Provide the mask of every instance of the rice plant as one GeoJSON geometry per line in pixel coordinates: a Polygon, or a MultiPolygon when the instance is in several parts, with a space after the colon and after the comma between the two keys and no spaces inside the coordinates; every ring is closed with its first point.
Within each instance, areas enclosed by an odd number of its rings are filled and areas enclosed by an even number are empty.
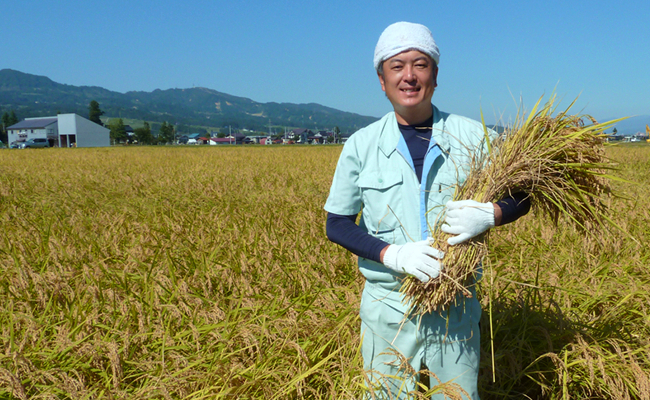
{"type": "MultiPolygon", "coordinates": [[[[374,394],[359,354],[359,300],[363,282],[354,256],[326,240],[324,204],[341,146],[213,148],[161,146],[0,151],[0,399],[207,399],[355,399],[374,394]]],[[[482,353],[479,385],[482,399],[524,398],[547,399],[648,399],[650,316],[650,285],[647,278],[650,195],[646,171],[650,168],[650,145],[608,147],[606,155],[620,165],[611,189],[632,199],[606,198],[610,218],[639,241],[606,229],[597,239],[563,223],[556,228],[532,213],[516,223],[496,228],[490,236],[490,251],[484,260],[485,274],[478,291],[484,310],[481,326],[482,353]]],[[[444,390],[453,395],[453,385],[430,377],[413,397],[444,390]]]]}
{"type": "MultiPolygon", "coordinates": [[[[618,121],[599,123],[587,116],[569,115],[572,104],[565,110],[558,112],[556,99],[553,95],[547,103],[540,107],[541,98],[530,113],[518,116],[514,124],[494,140],[489,140],[486,127],[487,152],[476,152],[472,157],[468,176],[462,185],[457,186],[453,198],[457,200],[473,199],[479,202],[495,202],[512,193],[523,192],[529,197],[533,209],[538,216],[547,218],[557,224],[560,218],[565,223],[574,224],[589,234],[599,231],[614,223],[609,216],[604,197],[611,193],[608,180],[615,178],[607,173],[615,167],[605,156],[603,131],[618,121]]],[[[402,291],[416,313],[439,312],[465,296],[472,297],[468,287],[475,285],[479,275],[478,269],[488,250],[487,233],[455,246],[447,245],[448,235],[440,231],[441,220],[438,226],[432,227],[435,241],[433,246],[445,252],[444,264],[446,269],[439,276],[425,284],[409,276],[402,287],[402,291]]]]}

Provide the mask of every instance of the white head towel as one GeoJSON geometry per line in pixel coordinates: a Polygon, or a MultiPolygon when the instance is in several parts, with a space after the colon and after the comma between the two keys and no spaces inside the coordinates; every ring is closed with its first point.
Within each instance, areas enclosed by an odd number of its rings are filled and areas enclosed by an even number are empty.
{"type": "Polygon", "coordinates": [[[378,70],[380,65],[386,60],[402,52],[409,50],[417,50],[430,56],[438,66],[440,54],[439,50],[435,42],[429,29],[423,25],[414,23],[404,22],[398,22],[389,26],[384,30],[379,39],[376,46],[374,56],[374,64],[375,70],[378,70]]]}

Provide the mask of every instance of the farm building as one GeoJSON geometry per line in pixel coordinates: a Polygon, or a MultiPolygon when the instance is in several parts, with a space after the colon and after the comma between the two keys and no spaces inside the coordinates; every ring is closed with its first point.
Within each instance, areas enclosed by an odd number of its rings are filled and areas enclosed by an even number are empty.
{"type": "Polygon", "coordinates": [[[244,135],[240,134],[236,134],[221,138],[211,138],[209,144],[214,145],[237,145],[254,143],[254,140],[249,138],[244,135]]]}
{"type": "Polygon", "coordinates": [[[14,125],[7,127],[8,139],[9,143],[18,143],[26,141],[30,139],[42,138],[48,140],[50,147],[102,147],[110,145],[110,130],[90,121],[76,114],[60,114],[53,117],[28,118],[14,125]]]}

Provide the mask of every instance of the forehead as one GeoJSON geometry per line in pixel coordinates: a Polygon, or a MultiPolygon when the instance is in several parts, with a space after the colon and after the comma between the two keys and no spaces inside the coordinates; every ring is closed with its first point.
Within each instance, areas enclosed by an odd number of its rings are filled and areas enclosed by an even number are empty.
{"type": "Polygon", "coordinates": [[[431,63],[434,63],[430,56],[418,50],[412,50],[407,50],[391,57],[385,60],[385,62],[400,62],[415,61],[424,59],[431,63]]]}

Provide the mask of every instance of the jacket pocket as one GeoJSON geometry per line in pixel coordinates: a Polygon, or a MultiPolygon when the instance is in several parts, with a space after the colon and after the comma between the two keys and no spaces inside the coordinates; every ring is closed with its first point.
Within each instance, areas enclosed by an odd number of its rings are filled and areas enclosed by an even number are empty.
{"type": "MultiPolygon", "coordinates": [[[[362,222],[367,230],[374,236],[384,239],[390,239],[392,232],[400,226],[400,219],[402,215],[402,187],[403,179],[400,171],[371,171],[360,174],[358,181],[362,194],[363,209],[362,214],[362,222]]],[[[392,240],[386,240],[387,242],[392,243],[392,240]]]]}

